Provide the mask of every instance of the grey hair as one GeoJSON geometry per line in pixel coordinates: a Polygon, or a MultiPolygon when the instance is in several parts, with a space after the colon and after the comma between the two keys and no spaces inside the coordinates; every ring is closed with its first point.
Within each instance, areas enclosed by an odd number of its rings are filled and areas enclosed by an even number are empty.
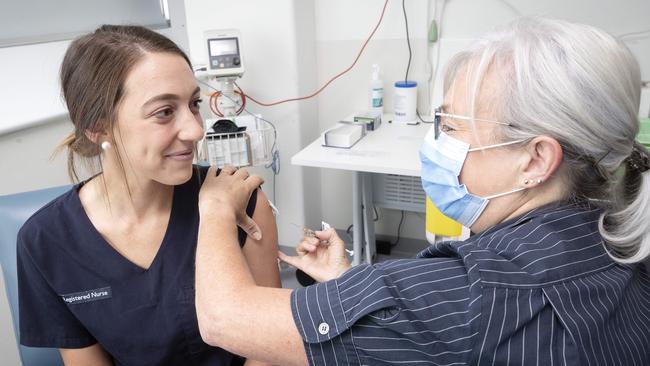
{"type": "MultiPolygon", "coordinates": [[[[638,113],[641,85],[640,68],[635,58],[623,43],[605,32],[590,26],[537,17],[519,19],[505,27],[485,36],[469,49],[454,56],[447,65],[444,82],[445,94],[463,68],[469,89],[468,103],[473,116],[479,98],[489,98],[501,121],[512,124],[498,131],[502,138],[509,140],[527,140],[542,135],[554,137],[564,150],[560,171],[567,185],[566,199],[581,201],[587,200],[603,209],[599,222],[599,229],[611,257],[618,262],[629,263],[642,261],[650,256],[650,170],[642,173],[638,170],[626,168],[625,162],[632,152],[639,125],[638,113]],[[488,70],[496,72],[500,81],[498,96],[479,96],[479,89],[488,70]]],[[[647,155],[648,151],[637,145],[647,155]]]]}

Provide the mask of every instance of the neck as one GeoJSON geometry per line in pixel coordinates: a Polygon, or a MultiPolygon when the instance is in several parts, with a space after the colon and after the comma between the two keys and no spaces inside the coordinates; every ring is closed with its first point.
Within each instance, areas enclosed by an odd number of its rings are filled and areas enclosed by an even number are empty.
{"type": "Polygon", "coordinates": [[[124,173],[113,165],[104,164],[103,173],[91,180],[91,186],[97,197],[102,199],[107,209],[113,216],[122,218],[129,217],[137,220],[146,216],[152,212],[158,212],[170,208],[172,200],[174,187],[162,184],[156,181],[139,176],[126,167],[124,173]]]}
{"type": "Polygon", "coordinates": [[[561,200],[564,194],[560,187],[560,182],[557,180],[550,180],[543,185],[525,190],[520,193],[514,193],[510,195],[506,195],[490,200],[483,214],[479,217],[471,228],[472,232],[479,233],[489,228],[502,222],[510,220],[523,215],[539,207],[561,200]]]}

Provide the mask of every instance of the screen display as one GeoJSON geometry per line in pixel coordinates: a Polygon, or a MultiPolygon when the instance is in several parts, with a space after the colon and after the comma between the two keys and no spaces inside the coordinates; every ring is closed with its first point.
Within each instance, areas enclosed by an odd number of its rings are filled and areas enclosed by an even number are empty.
{"type": "Polygon", "coordinates": [[[217,56],[238,54],[238,49],[237,42],[236,38],[229,38],[225,39],[213,39],[209,40],[209,44],[210,56],[217,56]]]}

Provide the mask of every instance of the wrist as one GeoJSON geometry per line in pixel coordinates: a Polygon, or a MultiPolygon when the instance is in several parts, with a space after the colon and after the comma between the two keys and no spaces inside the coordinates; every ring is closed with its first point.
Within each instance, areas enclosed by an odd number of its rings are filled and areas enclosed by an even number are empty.
{"type": "Polygon", "coordinates": [[[337,278],[341,276],[351,268],[351,266],[349,263],[345,263],[347,264],[341,266],[339,269],[337,274],[335,278],[337,278]]]}
{"type": "Polygon", "coordinates": [[[215,207],[208,205],[201,206],[200,204],[199,209],[200,218],[204,218],[208,217],[216,219],[220,222],[227,222],[229,221],[236,222],[236,214],[232,209],[228,209],[223,207],[215,207]]]}

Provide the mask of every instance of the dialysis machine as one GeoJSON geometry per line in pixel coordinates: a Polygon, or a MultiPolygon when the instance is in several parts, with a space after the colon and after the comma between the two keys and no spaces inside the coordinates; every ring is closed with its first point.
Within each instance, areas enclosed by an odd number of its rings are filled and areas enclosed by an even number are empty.
{"type": "Polygon", "coordinates": [[[260,116],[248,113],[245,108],[246,96],[236,85],[236,80],[242,76],[245,69],[241,49],[241,34],[236,30],[212,30],[204,32],[204,42],[207,53],[207,64],[201,65],[195,69],[195,76],[204,84],[209,85],[214,91],[209,98],[209,105],[213,117],[205,120],[205,137],[199,147],[199,159],[219,167],[226,165],[231,165],[239,167],[244,166],[266,165],[272,163],[274,154],[276,136],[274,126],[260,116]]]}

